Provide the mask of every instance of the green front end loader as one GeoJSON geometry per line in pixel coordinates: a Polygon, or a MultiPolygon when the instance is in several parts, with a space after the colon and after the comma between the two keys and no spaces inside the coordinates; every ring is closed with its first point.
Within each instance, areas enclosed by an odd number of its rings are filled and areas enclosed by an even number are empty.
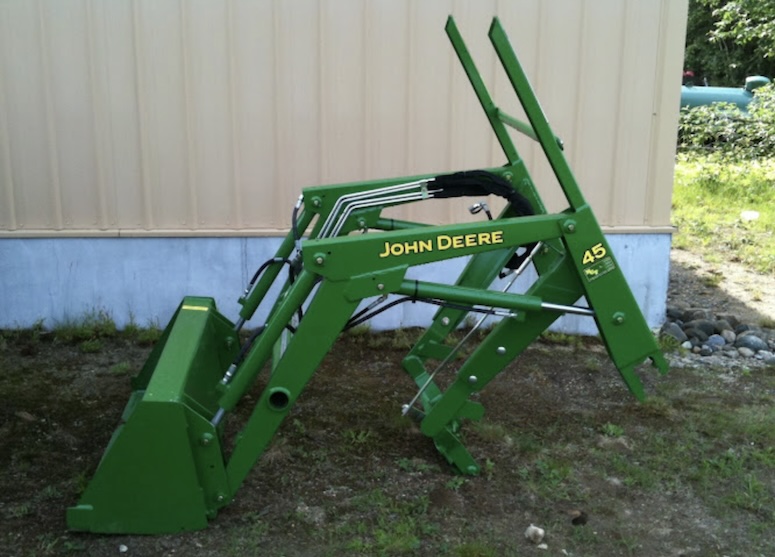
{"type": "Polygon", "coordinates": [[[403,368],[418,388],[411,401],[397,401],[397,411],[413,417],[454,469],[475,476],[481,468],[462,443],[459,433],[464,421],[481,419],[485,409],[472,398],[563,314],[577,314],[594,319],[611,358],[630,391],[640,400],[645,394],[634,369],[648,359],[664,374],[668,367],[613,254],[564,157],[561,142],[554,135],[498,20],[494,19],[488,35],[529,121],[523,123],[495,106],[451,17],[445,29],[504,153],[507,163],[497,168],[306,188],[292,210],[292,228],[273,258],[261,265],[240,299],[241,311],[234,323],[219,313],[212,298],[185,297],[138,377],[119,425],[79,503],[67,511],[68,526],[74,530],[108,533],[164,533],[201,529],[232,499],[340,333],[402,302],[427,303],[438,307],[430,325],[403,360],[403,368]],[[396,206],[448,197],[502,197],[506,207],[494,217],[485,202],[475,204],[471,211],[487,214],[481,221],[438,226],[389,218],[383,211],[396,206]],[[566,210],[548,214],[507,128],[526,134],[539,143],[567,200],[566,210]],[[431,282],[407,278],[412,267],[464,257],[467,261],[457,281],[431,282]],[[442,389],[437,376],[488,317],[496,322],[442,389]],[[227,436],[224,428],[239,401],[258,383],[265,386],[240,432],[227,436]],[[261,303],[268,303],[268,316],[245,341],[241,334],[261,303]],[[523,293],[510,292],[515,280],[530,266],[538,277],[523,293]],[[473,318],[475,324],[461,340],[453,343],[450,335],[473,318]],[[266,299],[274,283],[282,283],[276,300],[266,299]]]}

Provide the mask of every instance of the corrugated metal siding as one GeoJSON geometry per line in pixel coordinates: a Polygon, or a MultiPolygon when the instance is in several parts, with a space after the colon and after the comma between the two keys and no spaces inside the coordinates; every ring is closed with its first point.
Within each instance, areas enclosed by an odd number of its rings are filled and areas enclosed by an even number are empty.
{"type": "MultiPolygon", "coordinates": [[[[674,145],[687,0],[520,0],[502,1],[320,0],[271,1],[143,0],[0,0],[0,235],[273,233],[288,227],[290,209],[302,186],[502,164],[503,158],[442,28],[452,12],[497,103],[515,114],[521,113],[486,36],[491,16],[499,15],[557,134],[566,140],[566,154],[602,224],[619,227],[665,227],[669,220],[674,145]]],[[[565,205],[539,150],[521,138],[517,141],[551,209],[565,205]]],[[[407,211],[406,217],[449,223],[465,218],[462,200],[407,211]]]]}

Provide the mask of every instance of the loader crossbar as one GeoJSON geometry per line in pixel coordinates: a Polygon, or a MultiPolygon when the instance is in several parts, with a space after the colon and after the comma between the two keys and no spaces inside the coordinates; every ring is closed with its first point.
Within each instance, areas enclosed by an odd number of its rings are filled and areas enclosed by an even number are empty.
{"type": "Polygon", "coordinates": [[[273,257],[259,268],[240,298],[241,310],[235,323],[220,314],[211,298],[186,297],[133,385],[134,391],[121,422],[80,502],[67,512],[70,529],[114,533],[162,533],[201,528],[230,502],[340,333],[406,301],[438,305],[431,323],[401,363],[418,390],[410,401],[397,401],[397,410],[417,418],[420,428],[458,472],[477,475],[481,468],[462,443],[458,432],[465,421],[481,419],[485,409],[471,399],[551,325],[566,312],[592,318],[623,381],[638,400],[645,392],[633,369],[648,359],[664,374],[668,367],[612,252],[563,155],[561,141],[553,134],[498,19],[493,21],[488,35],[529,122],[521,122],[495,106],[451,17],[446,32],[506,157],[506,165],[485,170],[436,174],[305,188],[292,211],[292,228],[273,257]],[[461,196],[484,198],[491,195],[506,199],[505,209],[494,218],[485,202],[474,205],[470,211],[487,213],[487,220],[439,226],[390,218],[382,213],[389,207],[461,196]],[[562,212],[548,213],[506,127],[513,128],[539,142],[569,205],[562,212]],[[224,449],[224,424],[266,368],[263,392],[229,452],[224,449]],[[435,379],[487,317],[497,322],[458,370],[446,390],[435,379]],[[411,279],[409,271],[417,266],[459,258],[468,260],[455,283],[411,279]],[[248,323],[287,269],[278,297],[268,307],[267,317],[243,343],[238,333],[248,323]],[[515,280],[530,266],[538,277],[523,293],[510,292],[515,280]],[[479,317],[474,326],[456,345],[449,338],[471,315],[479,317]]]}

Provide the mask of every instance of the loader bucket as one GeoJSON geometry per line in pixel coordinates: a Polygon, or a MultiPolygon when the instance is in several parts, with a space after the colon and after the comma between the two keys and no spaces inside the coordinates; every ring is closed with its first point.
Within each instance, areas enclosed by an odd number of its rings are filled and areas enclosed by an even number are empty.
{"type": "Polygon", "coordinates": [[[68,509],[67,520],[70,529],[106,533],[157,533],[201,529],[228,493],[218,430],[210,422],[217,407],[217,385],[225,365],[232,361],[238,349],[238,340],[232,324],[217,312],[213,299],[186,297],[180,306],[136,381],[129,402],[89,485],[76,506],[68,509]]]}

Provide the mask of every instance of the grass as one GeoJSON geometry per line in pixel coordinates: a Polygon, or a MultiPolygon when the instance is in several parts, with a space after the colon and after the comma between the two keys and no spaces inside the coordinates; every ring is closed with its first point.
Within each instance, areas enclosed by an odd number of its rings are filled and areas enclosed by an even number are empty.
{"type": "MultiPolygon", "coordinates": [[[[729,261],[741,263],[753,270],[764,274],[775,275],[775,189],[775,158],[737,163],[722,161],[711,156],[692,156],[680,155],[676,166],[672,208],[673,222],[679,231],[674,236],[674,247],[697,252],[721,265],[729,261]]],[[[721,277],[711,276],[706,281],[709,286],[717,285],[721,277]]]]}

